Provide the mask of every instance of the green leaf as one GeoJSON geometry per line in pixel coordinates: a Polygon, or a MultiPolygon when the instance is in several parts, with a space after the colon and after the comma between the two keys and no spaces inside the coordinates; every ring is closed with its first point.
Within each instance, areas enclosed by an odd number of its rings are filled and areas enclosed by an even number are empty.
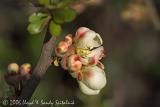
{"type": "Polygon", "coordinates": [[[51,22],[49,26],[50,33],[54,36],[59,36],[60,35],[62,30],[60,25],[55,23],[52,21],[51,22]]]}
{"type": "Polygon", "coordinates": [[[46,7],[50,9],[54,9],[55,7],[55,5],[53,1],[51,0],[39,0],[39,2],[40,4],[45,6],[46,7]]]}
{"type": "Polygon", "coordinates": [[[53,14],[53,18],[55,22],[59,24],[63,24],[65,22],[65,18],[62,10],[56,10],[53,14]]]}
{"type": "Polygon", "coordinates": [[[62,7],[66,6],[74,1],[72,0],[60,0],[59,5],[58,3],[58,7],[62,7]]]}
{"type": "Polygon", "coordinates": [[[76,16],[76,13],[73,9],[67,8],[63,11],[66,13],[65,16],[65,22],[70,22],[74,20],[76,16]]]}
{"type": "Polygon", "coordinates": [[[35,34],[39,34],[43,29],[49,20],[50,18],[50,16],[44,13],[39,13],[41,12],[37,13],[33,13],[29,18],[30,25],[29,23],[28,27],[28,31],[31,32],[29,33],[34,35],[35,34]]]}
{"type": "Polygon", "coordinates": [[[55,22],[61,24],[65,22],[70,22],[74,20],[76,16],[76,12],[73,10],[69,8],[64,8],[62,9],[58,9],[54,11],[53,16],[55,22]]]}
{"type": "Polygon", "coordinates": [[[34,35],[40,33],[42,31],[40,30],[41,24],[40,23],[36,24],[32,24],[34,23],[30,24],[29,23],[27,30],[28,30],[30,34],[34,35]]]}
{"type": "Polygon", "coordinates": [[[33,13],[29,18],[29,22],[32,23],[36,22],[42,19],[47,17],[47,14],[41,13],[33,13]]]}
{"type": "Polygon", "coordinates": [[[31,23],[27,26],[29,27],[27,28],[31,35],[32,34],[33,35],[38,34],[43,30],[45,21],[48,21],[46,19],[42,19],[33,23],[31,23]]]}

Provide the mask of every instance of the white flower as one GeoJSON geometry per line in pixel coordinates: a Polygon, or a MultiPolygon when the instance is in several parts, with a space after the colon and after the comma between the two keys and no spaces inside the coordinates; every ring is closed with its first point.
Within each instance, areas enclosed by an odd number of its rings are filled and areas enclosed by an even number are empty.
{"type": "Polygon", "coordinates": [[[106,81],[106,76],[104,70],[104,66],[100,61],[104,56],[104,47],[102,46],[103,42],[102,39],[99,34],[85,27],[82,27],[78,29],[74,38],[73,38],[71,34],[67,35],[64,40],[59,43],[56,49],[56,54],[61,58],[61,62],[60,63],[63,69],[68,70],[70,74],[73,78],[76,78],[79,84],[80,89],[84,94],[91,95],[95,95],[99,93],[102,88],[106,85],[107,79],[106,81]]]}

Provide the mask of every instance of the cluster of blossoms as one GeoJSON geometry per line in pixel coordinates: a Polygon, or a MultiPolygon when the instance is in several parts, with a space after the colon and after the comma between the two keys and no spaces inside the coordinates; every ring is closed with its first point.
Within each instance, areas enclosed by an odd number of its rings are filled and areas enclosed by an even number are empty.
{"type": "Polygon", "coordinates": [[[24,85],[26,81],[27,80],[28,80],[31,74],[31,64],[27,63],[25,63],[20,66],[16,63],[10,63],[8,66],[8,71],[5,76],[5,79],[7,83],[15,88],[19,87],[20,82],[22,86],[23,85],[24,85]]]}
{"type": "Polygon", "coordinates": [[[80,89],[84,94],[91,95],[95,95],[99,93],[102,88],[106,85],[106,78],[104,70],[104,66],[100,61],[104,56],[104,47],[102,46],[103,42],[102,39],[99,34],[85,27],[80,27],[77,31],[74,38],[72,35],[73,34],[68,34],[63,41],[59,42],[59,43],[55,50],[57,56],[61,58],[60,65],[61,63],[61,67],[68,71],[73,78],[76,78],[79,84],[80,89]]]}

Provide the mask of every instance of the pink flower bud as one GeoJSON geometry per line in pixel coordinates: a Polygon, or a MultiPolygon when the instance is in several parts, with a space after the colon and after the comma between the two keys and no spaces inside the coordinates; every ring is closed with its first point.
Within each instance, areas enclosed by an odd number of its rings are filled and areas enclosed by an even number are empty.
{"type": "Polygon", "coordinates": [[[100,90],[95,90],[91,89],[84,84],[84,83],[80,81],[78,82],[79,84],[80,89],[84,94],[89,95],[95,95],[99,94],[100,90]]]}
{"type": "Polygon", "coordinates": [[[66,70],[68,70],[67,61],[67,57],[63,57],[60,63],[62,68],[66,70]]]}
{"type": "Polygon", "coordinates": [[[57,51],[58,53],[63,54],[63,53],[67,52],[69,46],[67,42],[63,41],[62,41],[58,44],[57,51]]]}
{"type": "Polygon", "coordinates": [[[72,45],[73,39],[72,34],[68,34],[65,38],[65,42],[67,42],[69,46],[72,45]]]}
{"type": "Polygon", "coordinates": [[[81,70],[82,64],[80,61],[80,57],[78,55],[74,54],[75,55],[71,55],[68,60],[68,65],[70,70],[75,72],[81,70]]]}
{"type": "Polygon", "coordinates": [[[8,69],[9,73],[18,73],[19,71],[19,65],[15,63],[11,63],[8,65],[8,69]]]}
{"type": "Polygon", "coordinates": [[[106,84],[106,79],[105,72],[103,71],[104,70],[96,66],[87,66],[89,67],[85,67],[82,69],[83,77],[82,82],[88,87],[94,90],[99,90],[103,88],[106,84]]]}
{"type": "Polygon", "coordinates": [[[21,65],[20,70],[21,75],[24,76],[28,75],[31,71],[31,64],[27,63],[25,63],[21,65]]]}

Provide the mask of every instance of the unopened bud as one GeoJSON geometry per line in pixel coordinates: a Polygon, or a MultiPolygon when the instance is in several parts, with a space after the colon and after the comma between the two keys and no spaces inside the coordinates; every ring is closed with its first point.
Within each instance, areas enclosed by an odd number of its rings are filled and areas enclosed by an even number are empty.
{"type": "Polygon", "coordinates": [[[22,76],[28,75],[31,71],[31,64],[27,63],[23,63],[25,64],[22,64],[20,68],[20,72],[22,76]]]}
{"type": "Polygon", "coordinates": [[[69,68],[71,71],[75,71],[75,72],[80,70],[82,66],[82,63],[80,61],[80,57],[79,56],[75,54],[76,55],[71,55],[68,60],[69,61],[68,64],[69,68]]]}
{"type": "Polygon", "coordinates": [[[58,53],[62,54],[66,52],[67,52],[69,44],[68,46],[67,42],[63,41],[62,41],[58,44],[57,51],[58,53]]]}
{"type": "Polygon", "coordinates": [[[65,38],[65,42],[67,42],[69,46],[72,45],[73,39],[72,34],[68,34],[65,38]]]}
{"type": "Polygon", "coordinates": [[[16,63],[11,63],[8,65],[8,69],[9,73],[18,73],[19,69],[19,65],[16,63]]]}

